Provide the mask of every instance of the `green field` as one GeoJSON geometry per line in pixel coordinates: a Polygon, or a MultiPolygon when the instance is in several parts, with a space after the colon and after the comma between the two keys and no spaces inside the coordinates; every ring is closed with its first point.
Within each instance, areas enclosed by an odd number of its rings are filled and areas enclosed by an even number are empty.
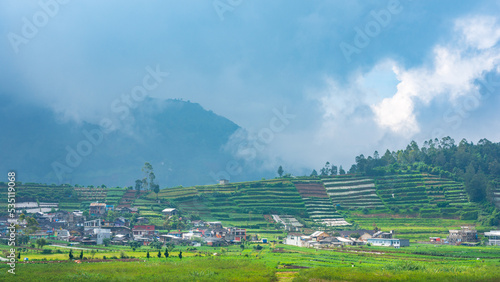
{"type": "MultiPolygon", "coordinates": [[[[92,262],[89,252],[84,252],[85,259],[78,263],[68,261],[68,249],[62,249],[63,253],[46,255],[35,253],[29,253],[22,255],[30,258],[31,263],[17,263],[15,275],[7,274],[7,264],[0,264],[0,281],[123,281],[260,281],[394,281],[420,281],[424,280],[437,281],[498,281],[500,277],[500,247],[483,247],[439,246],[420,244],[413,244],[409,247],[398,249],[368,246],[355,246],[322,250],[311,249],[282,245],[272,245],[264,244],[262,250],[254,250],[255,244],[247,244],[243,251],[238,245],[223,248],[203,247],[197,248],[179,247],[170,251],[170,258],[156,258],[157,251],[144,247],[134,251],[126,247],[100,249],[93,258],[101,260],[103,255],[107,257],[120,256],[120,251],[131,257],[135,257],[136,261],[119,261],[115,259],[109,259],[103,262],[92,262]],[[150,251],[151,259],[146,259],[146,251],[150,251]],[[178,258],[179,251],[183,251],[183,259],[178,258]]],[[[47,245],[44,249],[59,249],[47,245]]],[[[79,254],[79,250],[74,253],[79,254]]]]}

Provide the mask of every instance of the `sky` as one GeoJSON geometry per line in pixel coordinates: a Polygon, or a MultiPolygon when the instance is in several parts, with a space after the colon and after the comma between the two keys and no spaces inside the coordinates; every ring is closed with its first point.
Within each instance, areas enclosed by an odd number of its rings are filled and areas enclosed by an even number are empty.
{"type": "Polygon", "coordinates": [[[53,0],[29,1],[4,0],[0,5],[0,95],[53,110],[62,122],[72,121],[98,124],[103,118],[115,115],[118,106],[129,102],[132,108],[140,104],[126,99],[146,87],[148,96],[164,99],[177,98],[188,100],[229,119],[242,127],[223,148],[244,160],[247,143],[255,147],[260,168],[271,168],[281,164],[286,172],[301,175],[323,166],[326,161],[349,168],[358,154],[371,155],[376,151],[404,149],[412,139],[421,145],[425,140],[450,136],[458,143],[463,138],[475,142],[483,138],[500,142],[500,3],[496,1],[282,1],[215,0],[195,1],[85,1],[53,0]]]}

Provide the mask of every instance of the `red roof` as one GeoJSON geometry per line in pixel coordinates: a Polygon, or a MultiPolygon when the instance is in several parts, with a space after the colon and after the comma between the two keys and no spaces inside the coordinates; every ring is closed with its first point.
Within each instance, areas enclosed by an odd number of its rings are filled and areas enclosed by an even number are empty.
{"type": "Polygon", "coordinates": [[[134,226],[133,230],[149,230],[154,231],[155,229],[155,225],[137,225],[135,226],[134,226]]]}

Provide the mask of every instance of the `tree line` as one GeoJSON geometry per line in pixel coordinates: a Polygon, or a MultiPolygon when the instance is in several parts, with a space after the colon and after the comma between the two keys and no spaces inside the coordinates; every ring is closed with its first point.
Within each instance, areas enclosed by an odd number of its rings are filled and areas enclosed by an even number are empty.
{"type": "Polygon", "coordinates": [[[500,143],[494,143],[486,139],[482,139],[476,144],[463,139],[456,145],[455,140],[448,136],[441,139],[432,139],[425,141],[421,147],[414,141],[410,142],[404,150],[393,151],[387,150],[381,157],[376,150],[373,155],[366,157],[362,154],[356,157],[355,162],[347,173],[355,173],[373,176],[399,172],[401,170],[414,170],[422,172],[426,172],[443,177],[451,178],[457,181],[464,181],[466,190],[471,201],[480,202],[486,199],[493,200],[493,192],[500,184],[500,143]]]}

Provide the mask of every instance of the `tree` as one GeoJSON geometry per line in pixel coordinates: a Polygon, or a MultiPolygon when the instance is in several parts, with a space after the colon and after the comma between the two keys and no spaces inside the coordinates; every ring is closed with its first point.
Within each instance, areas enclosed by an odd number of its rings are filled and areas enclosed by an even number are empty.
{"type": "Polygon", "coordinates": [[[319,175],[318,174],[316,170],[314,168],[312,172],[310,175],[311,177],[315,177],[319,175]]]}
{"type": "Polygon", "coordinates": [[[345,175],[346,174],[345,170],[342,168],[342,165],[340,165],[339,170],[339,174],[341,175],[345,175]]]}
{"type": "Polygon", "coordinates": [[[146,256],[148,260],[150,257],[149,251],[147,251],[147,255],[146,256]]]}
{"type": "Polygon", "coordinates": [[[349,236],[352,238],[357,239],[361,237],[359,233],[354,233],[349,236]]]}
{"type": "Polygon", "coordinates": [[[283,177],[282,176],[284,172],[284,171],[281,165],[280,165],[277,172],[278,172],[279,177],[283,177]]]}
{"type": "Polygon", "coordinates": [[[45,238],[41,238],[36,240],[36,246],[37,244],[39,248],[43,248],[47,243],[47,242],[45,238]]]}
{"type": "Polygon", "coordinates": [[[110,238],[105,238],[104,240],[103,238],[103,242],[104,246],[108,246],[111,242],[110,238]]]}
{"type": "Polygon", "coordinates": [[[73,260],[73,256],[74,258],[72,251],[73,250],[70,250],[69,255],[69,259],[72,260],[73,260]]]}
{"type": "Polygon", "coordinates": [[[330,175],[337,175],[338,171],[338,167],[336,165],[332,165],[330,171],[330,175]]]}
{"type": "Polygon", "coordinates": [[[156,194],[156,198],[158,201],[158,194],[160,190],[160,186],[157,184],[155,184],[153,190],[156,194]]]}
{"type": "Polygon", "coordinates": [[[80,260],[82,260],[84,255],[83,252],[83,250],[81,250],[81,252],[79,256],[80,260]]]}
{"type": "Polygon", "coordinates": [[[168,247],[166,247],[164,254],[164,255],[167,259],[169,256],[168,247]]]}
{"type": "Polygon", "coordinates": [[[328,160],[323,168],[321,168],[320,172],[320,176],[325,176],[329,175],[330,169],[330,162],[329,164],[328,160]]]}
{"type": "Polygon", "coordinates": [[[21,252],[19,248],[18,251],[17,257],[18,261],[21,259],[21,252]]]}
{"type": "Polygon", "coordinates": [[[182,251],[180,251],[179,254],[179,258],[182,259],[182,251]]]}
{"type": "Polygon", "coordinates": [[[148,189],[148,179],[150,180],[149,183],[151,184],[154,180],[155,176],[153,172],[153,168],[151,164],[149,162],[145,162],[145,163],[142,169],[144,176],[142,180],[142,187],[144,190],[148,189]]]}
{"type": "Polygon", "coordinates": [[[245,248],[244,244],[240,244],[241,251],[243,251],[245,248]]]}
{"type": "Polygon", "coordinates": [[[155,240],[154,242],[150,243],[150,247],[154,249],[159,249],[157,250],[161,249],[162,245],[163,245],[162,242],[158,241],[155,240]]]}
{"type": "Polygon", "coordinates": [[[94,249],[91,250],[91,256],[93,260],[96,253],[96,250],[94,249]]]}
{"type": "Polygon", "coordinates": [[[129,244],[130,247],[134,249],[139,248],[141,247],[141,243],[137,241],[130,241],[129,244]]]}
{"type": "Polygon", "coordinates": [[[159,259],[160,257],[161,259],[161,251],[159,250],[157,255],[159,259]]]}
{"type": "Polygon", "coordinates": [[[35,231],[39,229],[39,225],[37,221],[32,217],[28,216],[27,218],[26,216],[27,225],[25,231],[27,235],[28,235],[35,232],[35,231]]]}
{"type": "Polygon", "coordinates": [[[135,189],[137,192],[138,193],[140,192],[142,184],[142,181],[138,179],[135,181],[135,189]]]}

